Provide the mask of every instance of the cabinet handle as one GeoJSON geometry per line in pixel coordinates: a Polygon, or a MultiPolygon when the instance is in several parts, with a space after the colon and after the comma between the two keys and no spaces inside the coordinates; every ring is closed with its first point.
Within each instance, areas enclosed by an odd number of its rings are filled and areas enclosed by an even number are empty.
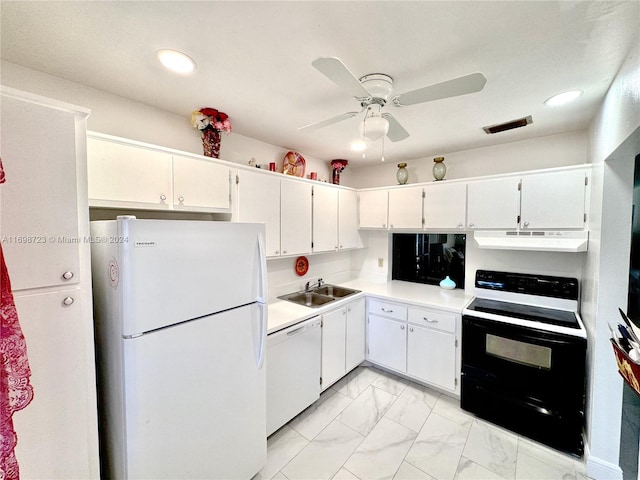
{"type": "Polygon", "coordinates": [[[162,202],[164,202],[166,199],[166,195],[162,194],[161,193],[160,197],[159,197],[162,202]]]}
{"type": "Polygon", "coordinates": [[[400,327],[401,330],[404,330],[405,328],[404,324],[403,326],[402,324],[400,327]]]}
{"type": "Polygon", "coordinates": [[[429,318],[425,317],[423,317],[423,321],[424,320],[429,323],[438,323],[438,320],[430,320],[429,318]]]}
{"type": "Polygon", "coordinates": [[[473,223],[469,223],[469,227],[473,227],[476,225],[473,223]]]}
{"type": "Polygon", "coordinates": [[[279,255],[280,252],[277,250],[275,252],[276,255],[279,255]]]}
{"type": "Polygon", "coordinates": [[[178,199],[180,203],[183,203],[184,202],[184,198],[183,196],[179,196],[178,199]]]}
{"type": "Polygon", "coordinates": [[[73,278],[74,276],[73,272],[71,271],[67,271],[62,274],[62,278],[65,280],[69,280],[73,278]]]}
{"type": "Polygon", "coordinates": [[[383,307],[381,307],[381,310],[386,313],[393,313],[393,310],[388,310],[383,307]]]}
{"type": "Polygon", "coordinates": [[[393,224],[390,224],[390,228],[394,228],[393,224]]]}
{"type": "Polygon", "coordinates": [[[72,305],[74,302],[74,298],[68,296],[63,299],[63,305],[68,306],[72,305]]]}
{"type": "Polygon", "coordinates": [[[458,223],[457,227],[460,228],[464,227],[463,226],[463,223],[461,222],[459,223],[458,223]]]}
{"type": "Polygon", "coordinates": [[[384,228],[386,228],[386,224],[383,223],[382,226],[384,228]]]}
{"type": "Polygon", "coordinates": [[[525,222],[527,221],[523,222],[523,226],[526,227],[530,226],[529,225],[529,222],[525,222]]]}
{"type": "Polygon", "coordinates": [[[287,254],[287,251],[283,250],[282,253],[283,254],[287,254]]]}
{"type": "Polygon", "coordinates": [[[351,312],[351,308],[349,308],[351,307],[347,308],[347,312],[351,312]]]}
{"type": "Polygon", "coordinates": [[[409,330],[409,332],[413,332],[414,331],[413,327],[410,327],[409,330]]]}

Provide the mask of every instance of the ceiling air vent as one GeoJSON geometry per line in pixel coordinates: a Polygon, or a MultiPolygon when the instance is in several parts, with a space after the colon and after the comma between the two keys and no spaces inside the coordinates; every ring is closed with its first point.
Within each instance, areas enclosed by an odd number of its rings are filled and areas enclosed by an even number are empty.
{"type": "Polygon", "coordinates": [[[527,125],[532,123],[532,119],[531,115],[525,117],[507,122],[506,123],[489,126],[483,127],[483,130],[488,134],[493,134],[512,129],[523,127],[527,125]]]}

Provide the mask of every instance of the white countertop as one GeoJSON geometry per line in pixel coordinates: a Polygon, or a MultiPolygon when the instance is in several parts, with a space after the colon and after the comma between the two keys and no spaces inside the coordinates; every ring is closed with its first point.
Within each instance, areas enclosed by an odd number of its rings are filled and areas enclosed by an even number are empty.
{"type": "Polygon", "coordinates": [[[463,289],[446,290],[434,285],[427,285],[401,281],[393,281],[381,283],[368,281],[363,279],[357,279],[338,284],[342,286],[355,289],[363,292],[330,303],[317,308],[312,308],[295,304],[284,300],[278,300],[268,304],[268,334],[282,329],[312,317],[326,313],[342,306],[359,297],[366,295],[385,299],[391,301],[395,300],[420,306],[433,308],[460,313],[474,296],[465,293],[463,289]]]}

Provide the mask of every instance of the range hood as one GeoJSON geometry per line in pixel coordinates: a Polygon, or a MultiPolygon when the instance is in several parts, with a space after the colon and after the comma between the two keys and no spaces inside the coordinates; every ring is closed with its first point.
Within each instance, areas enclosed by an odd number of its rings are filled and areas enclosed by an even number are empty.
{"type": "Polygon", "coordinates": [[[480,248],[491,249],[514,250],[540,251],[561,252],[582,252],[587,251],[588,243],[588,231],[474,231],[474,238],[480,248]]]}

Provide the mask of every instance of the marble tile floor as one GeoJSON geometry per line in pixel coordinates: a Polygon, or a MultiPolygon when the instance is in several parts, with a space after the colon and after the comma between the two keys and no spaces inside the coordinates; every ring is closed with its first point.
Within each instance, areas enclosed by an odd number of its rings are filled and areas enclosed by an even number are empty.
{"type": "Polygon", "coordinates": [[[460,409],[458,401],[436,391],[372,367],[360,366],[324,392],[319,400],[268,438],[267,464],[252,480],[315,480],[328,479],[343,480],[408,479],[426,480],[587,480],[583,462],[484,421],[460,409]]]}

